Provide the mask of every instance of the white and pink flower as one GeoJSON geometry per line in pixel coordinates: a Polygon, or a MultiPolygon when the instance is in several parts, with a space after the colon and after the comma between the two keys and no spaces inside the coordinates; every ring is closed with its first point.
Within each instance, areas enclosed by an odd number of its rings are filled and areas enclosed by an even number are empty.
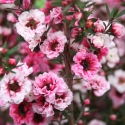
{"type": "Polygon", "coordinates": [[[53,20],[55,24],[61,23],[63,19],[63,16],[62,7],[55,7],[57,8],[53,8],[50,12],[50,15],[51,19],[55,19],[53,20]]]}
{"type": "Polygon", "coordinates": [[[33,9],[35,10],[25,11],[19,15],[18,19],[19,23],[18,21],[15,26],[16,26],[17,32],[19,34],[27,41],[29,42],[36,41],[35,45],[33,44],[34,46],[33,47],[37,45],[38,45],[38,41],[36,40],[40,39],[40,38],[43,34],[45,32],[46,28],[45,23],[44,25],[45,16],[43,12],[37,9],[33,9]]]}
{"type": "Polygon", "coordinates": [[[10,73],[4,76],[2,80],[0,82],[0,98],[7,103],[7,102],[14,103],[18,104],[22,102],[26,95],[28,95],[32,88],[32,84],[30,80],[26,77],[30,74],[31,74],[32,70],[31,67],[28,71],[28,69],[25,65],[21,67],[21,65],[19,68],[11,70],[16,73],[10,73]]]}
{"type": "Polygon", "coordinates": [[[115,71],[114,74],[115,75],[110,75],[109,74],[108,79],[111,85],[115,88],[116,88],[116,90],[120,93],[124,93],[125,91],[125,71],[121,70],[123,69],[119,69],[115,71]]]}
{"type": "Polygon", "coordinates": [[[41,44],[40,48],[43,53],[47,55],[47,57],[51,59],[55,57],[58,57],[60,53],[62,53],[64,50],[65,43],[67,42],[67,38],[66,37],[62,31],[58,31],[58,32],[51,33],[49,34],[47,39],[42,43],[44,44],[41,44]]]}
{"type": "Polygon", "coordinates": [[[72,65],[72,71],[78,76],[80,76],[84,78],[85,79],[91,79],[97,74],[101,67],[101,65],[96,55],[95,56],[92,52],[90,53],[89,53],[84,50],[80,50],[74,57],[73,59],[76,64],[72,65]]]}
{"type": "Polygon", "coordinates": [[[97,76],[93,78],[93,79],[83,83],[83,87],[88,90],[93,90],[94,94],[97,96],[101,96],[105,93],[110,89],[110,84],[106,81],[105,77],[99,76],[97,74],[97,76]]]}
{"type": "Polygon", "coordinates": [[[13,4],[15,0],[0,0],[0,3],[3,4],[13,4]]]}

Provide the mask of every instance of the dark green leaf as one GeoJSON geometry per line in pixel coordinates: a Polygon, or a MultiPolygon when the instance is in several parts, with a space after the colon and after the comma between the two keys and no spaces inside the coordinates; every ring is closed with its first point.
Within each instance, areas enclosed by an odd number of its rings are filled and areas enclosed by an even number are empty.
{"type": "Polygon", "coordinates": [[[3,46],[3,48],[6,48],[7,46],[7,42],[5,42],[3,46]]]}
{"type": "Polygon", "coordinates": [[[106,5],[106,9],[109,16],[110,18],[110,12],[109,8],[107,4],[104,5],[106,5]]]}
{"type": "Polygon", "coordinates": [[[83,40],[84,35],[82,34],[78,36],[73,42],[73,43],[76,42],[81,42],[82,38],[83,40]]]}
{"type": "Polygon", "coordinates": [[[10,55],[14,53],[14,51],[15,53],[18,48],[18,46],[16,46],[12,48],[8,51],[7,52],[5,55],[10,55]]]}
{"type": "Polygon", "coordinates": [[[118,13],[118,8],[115,7],[112,11],[110,15],[111,18],[114,18],[118,13]]]}
{"type": "Polygon", "coordinates": [[[117,18],[125,14],[125,10],[122,10],[120,13],[115,16],[115,18],[117,18]]]}
{"type": "Polygon", "coordinates": [[[62,113],[65,118],[68,119],[69,116],[68,113],[64,110],[62,113]]]}
{"type": "Polygon", "coordinates": [[[84,18],[83,20],[82,18],[79,22],[80,27],[83,28],[85,24],[84,18]]]}
{"type": "Polygon", "coordinates": [[[72,3],[70,4],[63,9],[63,13],[69,12],[68,11],[70,7],[71,7],[72,3]]]}
{"type": "Polygon", "coordinates": [[[83,104],[83,100],[81,92],[79,92],[79,96],[81,104],[83,104]]]}
{"type": "Polygon", "coordinates": [[[66,75],[66,78],[70,78],[74,76],[73,74],[70,74],[66,75]]]}
{"type": "Polygon", "coordinates": [[[72,20],[69,26],[70,28],[75,24],[75,20],[72,20]]]}
{"type": "Polygon", "coordinates": [[[62,6],[61,2],[60,1],[58,2],[53,2],[52,5],[55,6],[62,6]]]}

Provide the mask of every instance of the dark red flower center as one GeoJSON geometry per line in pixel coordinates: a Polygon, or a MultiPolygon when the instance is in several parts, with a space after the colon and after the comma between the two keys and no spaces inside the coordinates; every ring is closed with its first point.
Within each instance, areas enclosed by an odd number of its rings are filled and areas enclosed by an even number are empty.
{"type": "Polygon", "coordinates": [[[90,64],[88,60],[87,61],[86,59],[82,61],[81,64],[83,67],[85,71],[89,69],[90,68],[90,64]]]}
{"type": "Polygon", "coordinates": [[[26,26],[31,28],[32,30],[37,28],[38,21],[37,23],[34,19],[30,19],[28,23],[27,22],[26,26]]]}
{"type": "Polygon", "coordinates": [[[44,122],[43,121],[44,119],[40,114],[34,113],[33,121],[36,123],[44,122]]]}
{"type": "Polygon", "coordinates": [[[125,82],[125,78],[121,77],[119,77],[119,84],[124,84],[125,82]]]}
{"type": "Polygon", "coordinates": [[[55,40],[55,41],[51,43],[50,47],[52,51],[55,51],[59,43],[57,43],[59,42],[55,40]]]}
{"type": "Polygon", "coordinates": [[[17,81],[13,82],[15,83],[9,84],[8,88],[9,86],[9,90],[16,92],[18,92],[20,89],[20,87],[17,81]]]}
{"type": "Polygon", "coordinates": [[[65,99],[65,94],[59,95],[56,94],[56,99],[65,99]]]}
{"type": "Polygon", "coordinates": [[[18,112],[21,116],[25,116],[27,112],[27,108],[26,105],[21,103],[18,108],[18,112]]]}

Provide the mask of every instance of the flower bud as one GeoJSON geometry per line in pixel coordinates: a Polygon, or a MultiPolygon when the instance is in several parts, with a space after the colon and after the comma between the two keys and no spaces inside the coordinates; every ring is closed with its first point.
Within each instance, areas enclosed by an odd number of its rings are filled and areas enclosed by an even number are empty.
{"type": "Polygon", "coordinates": [[[78,125],[84,125],[83,121],[81,120],[79,120],[77,124],[78,125]]]}
{"type": "Polygon", "coordinates": [[[3,76],[5,72],[4,68],[2,67],[0,67],[0,76],[3,76]]]}
{"type": "Polygon", "coordinates": [[[86,27],[88,28],[92,28],[94,24],[95,23],[91,20],[87,20],[85,24],[86,27]]]}
{"type": "Polygon", "coordinates": [[[82,12],[76,12],[74,15],[75,19],[79,21],[79,19],[80,21],[83,16],[82,12]]]}
{"type": "Polygon", "coordinates": [[[16,60],[12,58],[11,57],[8,61],[9,64],[13,66],[17,65],[16,64],[16,60]]]}
{"type": "Polygon", "coordinates": [[[125,31],[125,28],[123,27],[124,26],[118,23],[113,23],[112,26],[112,30],[113,34],[119,38],[120,38],[124,35],[125,31]]]}
{"type": "Polygon", "coordinates": [[[90,112],[84,112],[83,115],[85,116],[89,116],[90,114],[90,112]]]}
{"type": "Polygon", "coordinates": [[[111,121],[115,121],[117,118],[118,117],[114,114],[112,114],[111,116],[110,114],[110,119],[111,121]]]}
{"type": "Polygon", "coordinates": [[[31,4],[31,0],[23,0],[23,7],[26,11],[27,10],[29,9],[31,4]]]}
{"type": "Polygon", "coordinates": [[[90,98],[89,100],[88,98],[84,100],[84,105],[88,106],[89,104],[90,106],[90,98]]]}

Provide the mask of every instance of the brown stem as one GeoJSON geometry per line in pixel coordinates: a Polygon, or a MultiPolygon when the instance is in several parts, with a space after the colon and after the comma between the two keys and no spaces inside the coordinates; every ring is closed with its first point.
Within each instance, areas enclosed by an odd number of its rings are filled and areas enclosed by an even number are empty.
{"type": "MultiPolygon", "coordinates": [[[[65,65],[66,75],[71,74],[71,67],[70,62],[71,64],[70,59],[70,51],[69,44],[67,43],[65,44],[64,53],[64,61],[65,65]]],[[[73,112],[71,114],[69,117],[69,119],[68,122],[69,120],[69,125],[74,125],[74,121],[73,110],[73,103],[72,101],[71,105],[69,105],[68,109],[73,112]]],[[[72,91],[73,80],[72,76],[71,78],[66,78],[67,85],[68,85],[71,91],[72,91]]]]}
{"type": "MultiPolygon", "coordinates": [[[[64,34],[66,35],[67,39],[67,43],[65,45],[64,50],[64,54],[63,52],[64,56],[64,62],[65,66],[66,76],[70,74],[71,74],[71,61],[70,57],[71,59],[70,52],[70,30],[67,24],[65,23],[63,23],[64,29],[64,34]]],[[[70,114],[68,121],[69,123],[69,125],[74,125],[74,121],[73,108],[73,101],[70,106],[69,104],[68,110],[69,109],[71,111],[73,112],[70,114]]],[[[68,85],[71,91],[72,91],[73,79],[71,76],[70,78],[66,78],[67,85],[68,85]]]]}

